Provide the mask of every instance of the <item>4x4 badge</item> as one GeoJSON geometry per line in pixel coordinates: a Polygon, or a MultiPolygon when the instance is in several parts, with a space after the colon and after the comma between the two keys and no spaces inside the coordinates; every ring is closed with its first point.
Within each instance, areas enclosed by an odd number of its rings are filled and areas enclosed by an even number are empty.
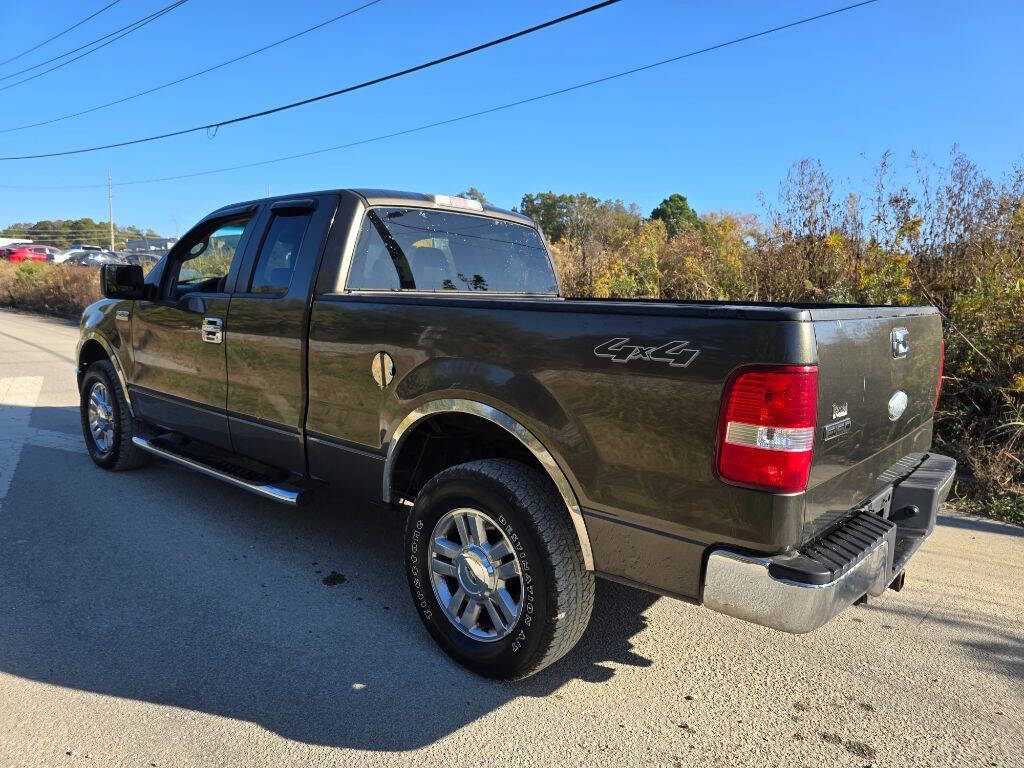
{"type": "Polygon", "coordinates": [[[630,344],[630,338],[626,337],[612,338],[594,348],[594,353],[596,357],[609,359],[617,363],[624,363],[636,360],[667,363],[672,367],[686,368],[698,356],[699,350],[690,346],[688,341],[671,341],[658,346],[646,346],[630,344]]]}

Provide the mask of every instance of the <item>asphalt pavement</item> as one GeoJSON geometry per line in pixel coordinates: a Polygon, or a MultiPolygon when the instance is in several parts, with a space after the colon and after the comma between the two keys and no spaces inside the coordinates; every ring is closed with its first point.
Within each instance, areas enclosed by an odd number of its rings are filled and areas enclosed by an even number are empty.
{"type": "Polygon", "coordinates": [[[905,590],[854,608],[814,634],[790,637],[686,604],[599,581],[593,620],[583,640],[567,657],[533,678],[514,684],[493,683],[455,666],[431,641],[413,610],[401,566],[402,521],[394,513],[348,501],[342,492],[293,511],[164,462],[120,475],[96,469],[83,448],[73,370],[77,324],[2,310],[0,317],[0,766],[523,765],[1024,766],[1024,529],[948,511],[910,565],[905,590]]]}

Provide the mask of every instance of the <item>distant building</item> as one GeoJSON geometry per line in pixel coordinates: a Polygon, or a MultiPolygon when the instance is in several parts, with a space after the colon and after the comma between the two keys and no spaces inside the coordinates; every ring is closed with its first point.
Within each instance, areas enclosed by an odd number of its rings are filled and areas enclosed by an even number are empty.
{"type": "Polygon", "coordinates": [[[135,238],[126,240],[125,250],[132,251],[167,251],[177,242],[177,238],[167,238],[155,237],[153,238],[135,238]]]}
{"type": "Polygon", "coordinates": [[[28,238],[20,238],[0,237],[0,247],[4,247],[10,245],[21,243],[31,243],[32,240],[28,238]]]}

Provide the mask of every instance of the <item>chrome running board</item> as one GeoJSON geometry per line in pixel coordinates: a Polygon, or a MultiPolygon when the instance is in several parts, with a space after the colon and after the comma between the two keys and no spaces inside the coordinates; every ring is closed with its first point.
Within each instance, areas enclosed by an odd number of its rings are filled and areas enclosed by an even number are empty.
{"type": "Polygon", "coordinates": [[[256,482],[242,478],[203,463],[194,458],[181,455],[166,447],[158,445],[143,437],[135,436],[131,439],[137,447],[150,453],[252,493],[292,507],[297,507],[307,500],[310,490],[283,483],[276,484],[256,482]]]}

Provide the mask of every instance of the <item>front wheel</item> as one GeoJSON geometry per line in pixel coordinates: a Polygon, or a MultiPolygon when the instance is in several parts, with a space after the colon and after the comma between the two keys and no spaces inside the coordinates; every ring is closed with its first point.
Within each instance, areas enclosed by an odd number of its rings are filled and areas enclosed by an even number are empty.
{"type": "Polygon", "coordinates": [[[135,468],[144,464],[149,460],[149,455],[137,447],[132,441],[135,430],[135,423],[124,392],[111,362],[103,360],[92,364],[83,376],[80,394],[80,411],[83,434],[87,449],[94,462],[102,468],[117,471],[135,468]]]}
{"type": "Polygon", "coordinates": [[[499,679],[518,679],[534,674],[563,656],[577,643],[589,621],[594,599],[594,576],[585,569],[581,550],[562,500],[548,480],[533,468],[511,460],[480,460],[452,467],[436,475],[422,488],[408,517],[405,540],[407,571],[412,595],[424,625],[446,653],[478,674],[499,679]]]}

